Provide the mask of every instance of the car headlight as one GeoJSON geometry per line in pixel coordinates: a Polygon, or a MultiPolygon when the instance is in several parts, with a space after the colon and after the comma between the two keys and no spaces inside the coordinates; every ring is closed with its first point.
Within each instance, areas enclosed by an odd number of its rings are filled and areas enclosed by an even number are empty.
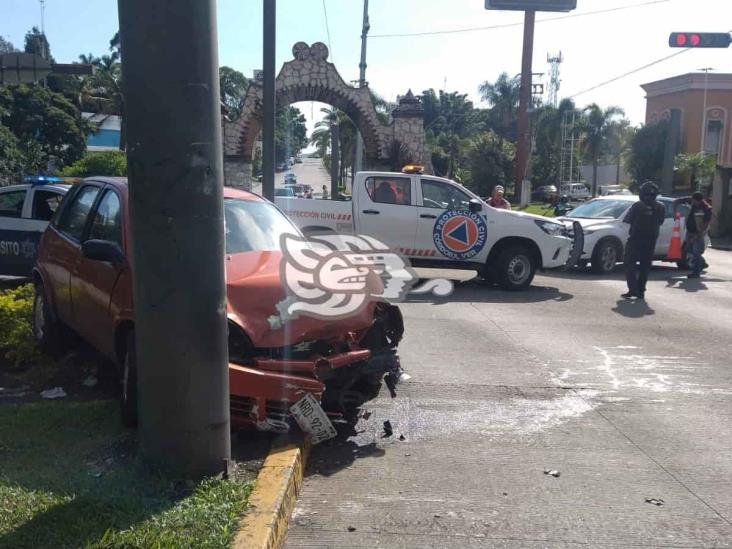
{"type": "Polygon", "coordinates": [[[566,230],[565,225],[550,221],[539,220],[535,220],[535,222],[539,228],[540,228],[547,234],[551,236],[563,236],[566,234],[566,230]]]}

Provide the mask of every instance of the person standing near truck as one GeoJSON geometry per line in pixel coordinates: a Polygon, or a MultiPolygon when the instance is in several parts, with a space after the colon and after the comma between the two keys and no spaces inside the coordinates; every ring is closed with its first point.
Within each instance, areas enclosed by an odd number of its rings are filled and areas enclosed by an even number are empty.
{"type": "Polygon", "coordinates": [[[505,191],[504,187],[500,185],[496,185],[493,190],[491,198],[487,201],[488,205],[494,208],[500,209],[511,210],[511,205],[509,201],[504,198],[505,191]]]}
{"type": "Polygon", "coordinates": [[[704,258],[706,234],[710,225],[712,214],[712,208],[704,199],[704,195],[700,192],[695,192],[691,197],[681,198],[674,201],[675,209],[681,204],[692,204],[686,220],[686,248],[690,253],[692,257],[692,272],[688,274],[688,278],[693,279],[699,278],[703,269],[707,266],[704,258]]]}
{"type": "Polygon", "coordinates": [[[626,299],[635,298],[643,300],[645,296],[646,287],[656,244],[665,216],[665,207],[656,200],[659,193],[658,187],[652,182],[648,181],[642,185],[639,194],[640,200],[631,207],[623,221],[630,225],[629,238],[625,256],[626,275],[628,291],[620,296],[626,299]]]}

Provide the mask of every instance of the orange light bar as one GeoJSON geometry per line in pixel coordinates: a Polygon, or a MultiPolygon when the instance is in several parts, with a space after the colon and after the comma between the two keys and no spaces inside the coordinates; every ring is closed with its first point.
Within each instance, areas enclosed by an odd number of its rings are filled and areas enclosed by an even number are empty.
{"type": "Polygon", "coordinates": [[[406,174],[422,174],[424,170],[424,167],[420,165],[407,165],[403,167],[402,172],[406,174]]]}

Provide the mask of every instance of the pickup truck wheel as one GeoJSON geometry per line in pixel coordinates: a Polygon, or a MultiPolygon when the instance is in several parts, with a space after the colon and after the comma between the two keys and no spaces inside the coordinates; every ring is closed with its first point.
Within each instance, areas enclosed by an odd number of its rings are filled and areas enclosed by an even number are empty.
{"type": "Polygon", "coordinates": [[[136,427],[138,423],[137,394],[137,375],[136,350],[134,332],[130,331],[127,336],[127,342],[125,350],[122,378],[121,413],[121,418],[122,424],[126,427],[136,427]]]}
{"type": "Polygon", "coordinates": [[[504,290],[513,291],[518,291],[527,288],[531,283],[534,277],[536,269],[536,265],[531,253],[525,246],[512,246],[501,251],[498,257],[497,274],[497,278],[499,283],[504,290]]]}
{"type": "Polygon", "coordinates": [[[619,258],[618,246],[611,240],[605,240],[598,243],[593,251],[591,262],[591,268],[593,273],[600,274],[610,274],[615,268],[619,258]]]}
{"type": "Polygon", "coordinates": [[[61,327],[59,321],[55,319],[51,313],[43,285],[39,283],[35,287],[35,292],[33,308],[33,331],[37,344],[41,351],[47,353],[51,353],[59,350],[60,344],[60,335],[61,327]]]}

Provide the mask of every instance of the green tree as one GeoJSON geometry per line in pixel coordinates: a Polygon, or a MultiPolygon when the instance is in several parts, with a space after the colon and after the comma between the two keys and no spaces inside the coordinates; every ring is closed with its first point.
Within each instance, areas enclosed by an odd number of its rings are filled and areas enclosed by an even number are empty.
{"type": "Polygon", "coordinates": [[[24,48],[25,53],[32,53],[50,61],[54,61],[50,51],[50,45],[45,35],[35,25],[31,30],[26,33],[24,48]]]}
{"type": "Polygon", "coordinates": [[[307,145],[307,129],[305,117],[298,108],[290,105],[278,109],[276,114],[275,129],[275,161],[279,163],[296,154],[307,145]]]}
{"type": "Polygon", "coordinates": [[[520,95],[520,81],[516,78],[511,78],[504,71],[494,83],[485,82],[479,86],[479,92],[483,100],[489,103],[491,107],[488,114],[489,127],[502,138],[515,142],[518,134],[517,126],[520,95]]]}
{"type": "Polygon", "coordinates": [[[697,190],[701,189],[703,181],[712,176],[713,176],[716,168],[717,160],[715,155],[709,155],[702,153],[696,153],[694,154],[679,154],[675,159],[675,168],[690,172],[690,178],[692,186],[697,190]]]}
{"type": "Polygon", "coordinates": [[[125,152],[121,151],[107,151],[103,152],[92,152],[88,153],[82,158],[60,170],[60,175],[67,177],[111,176],[127,176],[127,160],[125,152]]]}
{"type": "Polygon", "coordinates": [[[47,164],[52,160],[62,166],[72,163],[82,157],[86,149],[86,138],[89,126],[80,116],[78,109],[64,96],[37,85],[27,85],[7,86],[7,93],[0,94],[0,123],[5,125],[15,136],[24,159],[25,169],[29,171],[46,169],[47,164]]]}
{"type": "Polygon", "coordinates": [[[621,184],[621,170],[623,162],[627,161],[627,157],[631,147],[636,130],[627,119],[623,119],[616,122],[609,135],[608,148],[616,163],[616,184],[621,184]]]}
{"type": "Polygon", "coordinates": [[[558,107],[548,106],[543,107],[533,114],[532,128],[534,128],[535,144],[531,161],[531,174],[532,184],[537,185],[559,184],[561,177],[560,171],[561,165],[562,139],[562,124],[566,113],[575,111],[575,103],[570,99],[563,99],[558,107]]]}
{"type": "Polygon", "coordinates": [[[11,42],[0,36],[0,55],[16,52],[17,50],[11,42]]]}
{"type": "Polygon", "coordinates": [[[469,139],[477,135],[485,126],[485,120],[482,112],[474,107],[473,103],[467,99],[467,95],[454,92],[447,93],[441,90],[438,94],[433,88],[422,92],[421,100],[424,111],[424,121],[427,145],[431,151],[431,157],[433,168],[437,174],[451,178],[460,166],[461,157],[464,155],[469,139]]]}
{"type": "Polygon", "coordinates": [[[330,153],[331,147],[331,127],[338,125],[338,133],[339,155],[337,159],[338,165],[339,183],[344,185],[347,169],[353,167],[355,159],[355,151],[357,130],[351,119],[342,111],[334,107],[320,108],[325,117],[316,124],[309,142],[316,146],[317,154],[321,157],[326,168],[330,170],[330,164],[332,160],[330,153]]]}
{"type": "Polygon", "coordinates": [[[666,141],[669,129],[667,120],[645,125],[638,129],[632,139],[629,152],[628,165],[630,171],[634,178],[637,185],[649,180],[659,182],[661,178],[665,152],[666,141]]]}
{"type": "Polygon", "coordinates": [[[243,101],[248,85],[248,79],[240,72],[228,66],[223,66],[219,68],[220,91],[220,96],[221,102],[225,105],[230,120],[235,120],[239,118],[243,105],[243,101]]]}
{"type": "Polygon", "coordinates": [[[496,185],[501,185],[509,189],[513,178],[514,162],[516,150],[514,144],[502,138],[493,131],[487,131],[470,140],[467,150],[466,164],[470,173],[470,180],[465,184],[479,196],[488,196],[496,185]]]}
{"type": "Polygon", "coordinates": [[[615,128],[616,117],[625,114],[620,107],[610,107],[603,110],[598,104],[591,104],[584,109],[584,114],[581,123],[582,136],[580,142],[580,149],[584,157],[591,162],[593,167],[592,192],[593,197],[597,195],[597,180],[598,168],[601,157],[607,152],[608,141],[615,128]]]}

